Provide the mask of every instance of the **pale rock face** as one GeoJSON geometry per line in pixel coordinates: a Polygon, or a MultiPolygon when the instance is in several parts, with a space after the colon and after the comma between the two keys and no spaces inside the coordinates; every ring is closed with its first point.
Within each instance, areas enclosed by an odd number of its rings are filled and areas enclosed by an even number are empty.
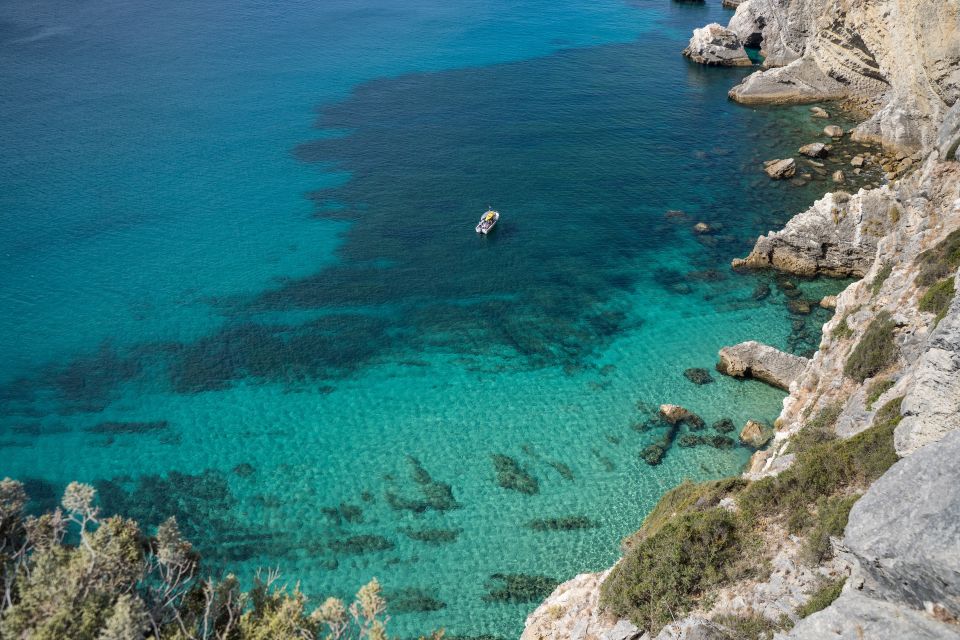
{"type": "Polygon", "coordinates": [[[739,434],[739,439],[744,443],[754,448],[761,448],[767,444],[773,437],[774,433],[772,428],[764,423],[753,420],[749,420],[739,434]]]}
{"type": "Polygon", "coordinates": [[[772,268],[802,276],[826,275],[836,277],[863,276],[873,262],[879,240],[892,225],[890,210],[897,202],[888,187],[868,191],[862,190],[852,197],[841,192],[828,194],[806,211],[792,218],[782,230],[760,237],[748,258],[732,260],[733,268],[772,268]]]}
{"type": "Polygon", "coordinates": [[[876,598],[901,603],[920,612],[934,606],[955,618],[960,618],[960,486],[956,464],[960,456],[960,432],[954,431],[940,441],[926,446],[898,462],[869,488],[866,493],[852,508],[845,534],[845,546],[858,561],[864,592],[876,598]]]}
{"type": "Polygon", "coordinates": [[[751,62],[737,34],[718,24],[714,23],[695,30],[687,48],[683,51],[683,55],[701,64],[716,66],[751,66],[751,62]]]}
{"type": "Polygon", "coordinates": [[[789,390],[791,383],[800,378],[809,362],[806,358],[783,352],[764,344],[754,341],[748,341],[734,346],[722,348],[719,352],[719,361],[716,368],[719,372],[734,377],[753,378],[784,390],[789,390]]]}
{"type": "Polygon", "coordinates": [[[904,417],[895,432],[895,445],[898,455],[905,456],[953,431],[960,429],[960,297],[956,297],[953,302],[949,313],[939,324],[930,339],[930,348],[920,356],[914,375],[914,384],[905,396],[901,408],[904,417]]]}
{"type": "Polygon", "coordinates": [[[830,607],[801,620],[787,635],[779,634],[774,636],[775,640],[791,639],[799,640],[957,640],[959,634],[951,626],[936,621],[920,612],[896,606],[895,604],[873,599],[855,591],[846,591],[830,607]]]}
{"type": "Polygon", "coordinates": [[[747,46],[760,45],[768,70],[751,75],[731,91],[732,99],[749,104],[765,103],[780,104],[852,97],[872,100],[879,108],[871,119],[856,129],[855,139],[880,142],[884,145],[911,151],[936,146],[939,126],[960,97],[960,3],[940,0],[750,0],[739,7],[729,26],[747,46]]]}
{"type": "Polygon", "coordinates": [[[629,635],[627,625],[631,626],[628,621],[620,621],[602,616],[598,609],[600,586],[609,574],[610,570],[602,572],[581,574],[557,587],[551,595],[533,612],[527,618],[521,640],[610,640],[614,637],[624,640],[632,640],[640,635],[629,635]]]}
{"type": "Polygon", "coordinates": [[[799,152],[803,155],[814,158],[826,157],[827,153],[826,145],[822,143],[812,143],[800,147],[799,152]]]}

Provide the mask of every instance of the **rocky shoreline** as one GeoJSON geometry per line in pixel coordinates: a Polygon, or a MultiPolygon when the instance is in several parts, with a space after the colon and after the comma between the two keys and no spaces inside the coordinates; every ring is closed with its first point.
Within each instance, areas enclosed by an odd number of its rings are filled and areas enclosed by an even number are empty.
{"type": "MultiPolygon", "coordinates": [[[[733,261],[734,269],[769,269],[800,275],[860,278],[827,305],[837,310],[825,327],[819,349],[808,361],[753,342],[722,349],[717,370],[732,375],[751,376],[788,390],[770,447],[755,453],[742,479],[680,487],[666,495],[625,547],[625,558],[606,572],[580,575],[562,585],[526,620],[525,640],[718,640],[740,638],[960,638],[960,472],[955,463],[960,450],[960,302],[954,297],[960,252],[960,6],[933,0],[744,0],[726,28],[715,24],[696,31],[685,55],[698,63],[739,65],[743,46],[760,48],[764,66],[730,91],[731,99],[747,104],[791,104],[840,100],[864,110],[868,118],[849,135],[852,140],[882,145],[883,154],[859,160],[885,166],[883,185],[851,193],[837,190],[794,217],[783,229],[759,238],[748,256],[733,261]],[[635,572],[662,570],[642,550],[709,520],[738,545],[750,540],[750,556],[765,569],[753,572],[729,558],[710,567],[726,573],[667,588],[635,572]],[[789,510],[756,507],[788,500],[801,481],[823,488],[824,496],[804,495],[809,505],[789,510]],[[849,476],[822,481],[812,470],[826,477],[850,468],[849,476]],[[669,593],[685,595],[683,602],[659,602],[669,593]]],[[[694,553],[675,562],[693,562],[694,553]]]]}

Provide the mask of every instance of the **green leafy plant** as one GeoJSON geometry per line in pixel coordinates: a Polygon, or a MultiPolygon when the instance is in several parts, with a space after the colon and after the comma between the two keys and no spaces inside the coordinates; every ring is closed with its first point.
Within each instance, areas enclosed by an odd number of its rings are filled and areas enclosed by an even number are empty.
{"type": "Polygon", "coordinates": [[[950,277],[938,282],[931,286],[923,295],[920,299],[917,307],[921,311],[935,314],[934,328],[945,317],[949,309],[951,303],[955,295],[955,289],[954,278],[950,277]]]}
{"type": "Polygon", "coordinates": [[[899,352],[894,339],[894,332],[896,325],[888,312],[882,310],[874,319],[867,328],[860,340],[848,358],[844,368],[844,373],[858,382],[862,382],[880,372],[895,361],[899,352]]]}
{"type": "Polygon", "coordinates": [[[846,577],[831,581],[828,581],[812,595],[810,599],[802,606],[797,610],[797,614],[800,618],[804,618],[824,609],[838,598],[846,582],[846,577]]]}

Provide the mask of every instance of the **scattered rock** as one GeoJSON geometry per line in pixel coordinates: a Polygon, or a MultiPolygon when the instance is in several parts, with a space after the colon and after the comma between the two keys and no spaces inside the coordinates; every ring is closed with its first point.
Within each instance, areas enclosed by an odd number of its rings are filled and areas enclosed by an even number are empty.
{"type": "Polygon", "coordinates": [[[703,222],[698,222],[694,227],[694,231],[699,234],[705,234],[710,233],[712,229],[707,223],[703,222]]]}
{"type": "Polygon", "coordinates": [[[820,307],[826,309],[835,309],[837,305],[837,296],[833,295],[829,295],[822,298],[819,304],[820,307]]]}
{"type": "Polygon", "coordinates": [[[771,291],[770,285],[764,282],[759,282],[756,286],[753,291],[752,296],[754,300],[759,301],[766,299],[770,295],[771,291]]]}
{"type": "Polygon", "coordinates": [[[812,311],[812,309],[810,301],[799,299],[792,299],[787,302],[787,307],[790,313],[800,315],[809,315],[812,311]]]}
{"type": "Polygon", "coordinates": [[[659,409],[659,412],[662,418],[671,425],[676,425],[689,419],[693,414],[688,410],[678,405],[668,404],[662,404],[659,409]]]}
{"type": "Polygon", "coordinates": [[[818,158],[825,157],[827,154],[826,145],[818,142],[805,145],[799,148],[799,153],[812,158],[818,158]]]}
{"type": "Polygon", "coordinates": [[[799,378],[808,364],[809,359],[780,351],[774,348],[755,341],[750,341],[721,349],[719,353],[719,361],[716,368],[721,373],[735,377],[753,378],[787,391],[791,383],[799,378]]]}
{"type": "Polygon", "coordinates": [[[683,374],[686,378],[695,384],[700,385],[708,384],[714,382],[714,380],[708,371],[702,368],[689,368],[684,371],[683,374]]]}
{"type": "Polygon", "coordinates": [[[749,420],[741,431],[739,437],[741,442],[757,449],[761,448],[767,444],[774,436],[773,428],[762,422],[753,420],[749,420]]]}
{"type": "Polygon", "coordinates": [[[832,179],[834,183],[843,184],[846,180],[846,176],[842,170],[836,170],[832,175],[832,179]]]}
{"type": "Polygon", "coordinates": [[[694,30],[688,46],[683,50],[683,55],[698,63],[715,66],[752,66],[751,62],[742,43],[736,33],[716,23],[712,23],[704,27],[694,30]]]}
{"type": "Polygon", "coordinates": [[[782,159],[770,161],[765,167],[765,171],[770,178],[777,180],[791,178],[796,174],[796,164],[793,158],[782,159]]]}
{"type": "Polygon", "coordinates": [[[810,109],[811,115],[812,117],[826,119],[830,117],[830,115],[827,111],[820,107],[815,106],[810,109]]]}
{"type": "Polygon", "coordinates": [[[836,125],[829,125],[824,128],[824,134],[831,137],[836,138],[844,137],[844,130],[840,127],[836,125]]]}

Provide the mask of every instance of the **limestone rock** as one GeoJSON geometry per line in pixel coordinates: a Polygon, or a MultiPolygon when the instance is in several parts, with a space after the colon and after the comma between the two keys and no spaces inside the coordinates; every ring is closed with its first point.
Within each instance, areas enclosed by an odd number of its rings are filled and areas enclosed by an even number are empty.
{"type": "Polygon", "coordinates": [[[828,152],[827,153],[826,145],[822,143],[812,143],[800,147],[799,152],[803,155],[813,158],[821,158],[826,156],[828,152]]]}
{"type": "Polygon", "coordinates": [[[771,268],[803,276],[827,275],[833,277],[862,277],[872,265],[880,239],[893,224],[888,212],[897,201],[888,187],[869,191],[863,191],[852,197],[841,192],[826,195],[809,209],[791,219],[782,230],[760,237],[747,258],[732,260],[734,268],[771,268]]]}
{"type": "Polygon", "coordinates": [[[792,158],[773,160],[765,167],[765,171],[770,178],[775,179],[785,179],[793,177],[796,173],[796,161],[792,158]]]}
{"type": "Polygon", "coordinates": [[[654,640],[729,640],[733,637],[731,632],[721,625],[699,616],[691,616],[665,626],[654,640]]]}
{"type": "Polygon", "coordinates": [[[769,105],[805,103],[844,98],[848,93],[847,87],[827,75],[814,64],[800,59],[785,67],[755,72],[729,91],[729,97],[739,103],[751,105],[769,105]]]}
{"type": "Polygon", "coordinates": [[[960,432],[952,432],[940,441],[926,446],[898,462],[873,484],[851,510],[844,540],[845,546],[858,561],[864,578],[864,591],[884,600],[901,603],[919,611],[934,605],[955,618],[960,618],[960,485],[956,463],[960,455],[960,432]]]}
{"type": "Polygon", "coordinates": [[[821,299],[819,304],[821,308],[828,309],[835,309],[837,305],[837,296],[833,295],[828,295],[821,299]]]}
{"type": "Polygon", "coordinates": [[[751,377],[784,390],[789,390],[790,384],[802,375],[809,361],[805,358],[780,351],[774,348],[755,341],[749,341],[720,350],[717,371],[735,377],[751,377]]]}
{"type": "Polygon", "coordinates": [[[699,234],[705,234],[710,233],[712,229],[707,223],[703,222],[699,222],[694,225],[694,231],[699,234]]]}
{"type": "Polygon", "coordinates": [[[838,184],[843,184],[846,180],[846,176],[842,170],[838,170],[833,173],[831,177],[833,181],[838,184]]]}
{"type": "Polygon", "coordinates": [[[717,66],[748,66],[752,64],[739,38],[736,33],[716,23],[695,30],[687,48],[683,50],[683,55],[698,63],[717,66]]]}
{"type": "Polygon", "coordinates": [[[957,640],[958,634],[956,630],[921,613],[887,602],[870,598],[856,591],[846,591],[832,605],[821,611],[799,621],[787,635],[776,634],[775,639],[813,640],[957,640]]]}
{"type": "Polygon", "coordinates": [[[949,111],[945,119],[938,132],[937,147],[941,159],[948,160],[960,160],[960,100],[958,100],[949,111]]]}
{"type": "Polygon", "coordinates": [[[834,138],[838,138],[844,136],[844,132],[842,128],[836,125],[829,125],[824,128],[824,134],[834,138]]]}
{"type": "Polygon", "coordinates": [[[758,449],[763,447],[773,438],[774,434],[773,428],[762,422],[753,420],[749,420],[739,434],[740,441],[754,448],[758,449]]]}
{"type": "Polygon", "coordinates": [[[694,414],[685,408],[678,405],[668,404],[662,404],[659,409],[659,413],[664,420],[673,425],[675,425],[691,418],[694,414]]]}
{"type": "Polygon", "coordinates": [[[948,433],[960,429],[960,295],[953,300],[948,313],[940,322],[930,340],[929,347],[919,358],[914,376],[914,383],[905,396],[901,407],[904,417],[895,432],[895,446],[899,455],[904,456],[931,442],[938,440],[948,433]]]}
{"type": "Polygon", "coordinates": [[[827,111],[820,107],[815,106],[810,109],[811,112],[811,116],[815,118],[827,119],[831,116],[827,111]]]}
{"type": "Polygon", "coordinates": [[[602,572],[581,574],[559,585],[543,603],[527,617],[521,640],[604,640],[618,638],[634,640],[637,636],[629,636],[630,622],[623,626],[619,621],[602,616],[598,609],[600,586],[611,570],[602,572]]]}
{"type": "Polygon", "coordinates": [[[766,69],[751,75],[731,91],[731,98],[746,103],[799,103],[852,97],[875,113],[855,130],[854,139],[912,151],[939,147],[938,129],[960,96],[960,8],[955,1],[927,0],[752,0],[741,5],[728,25],[746,46],[760,46],[766,69]]]}

